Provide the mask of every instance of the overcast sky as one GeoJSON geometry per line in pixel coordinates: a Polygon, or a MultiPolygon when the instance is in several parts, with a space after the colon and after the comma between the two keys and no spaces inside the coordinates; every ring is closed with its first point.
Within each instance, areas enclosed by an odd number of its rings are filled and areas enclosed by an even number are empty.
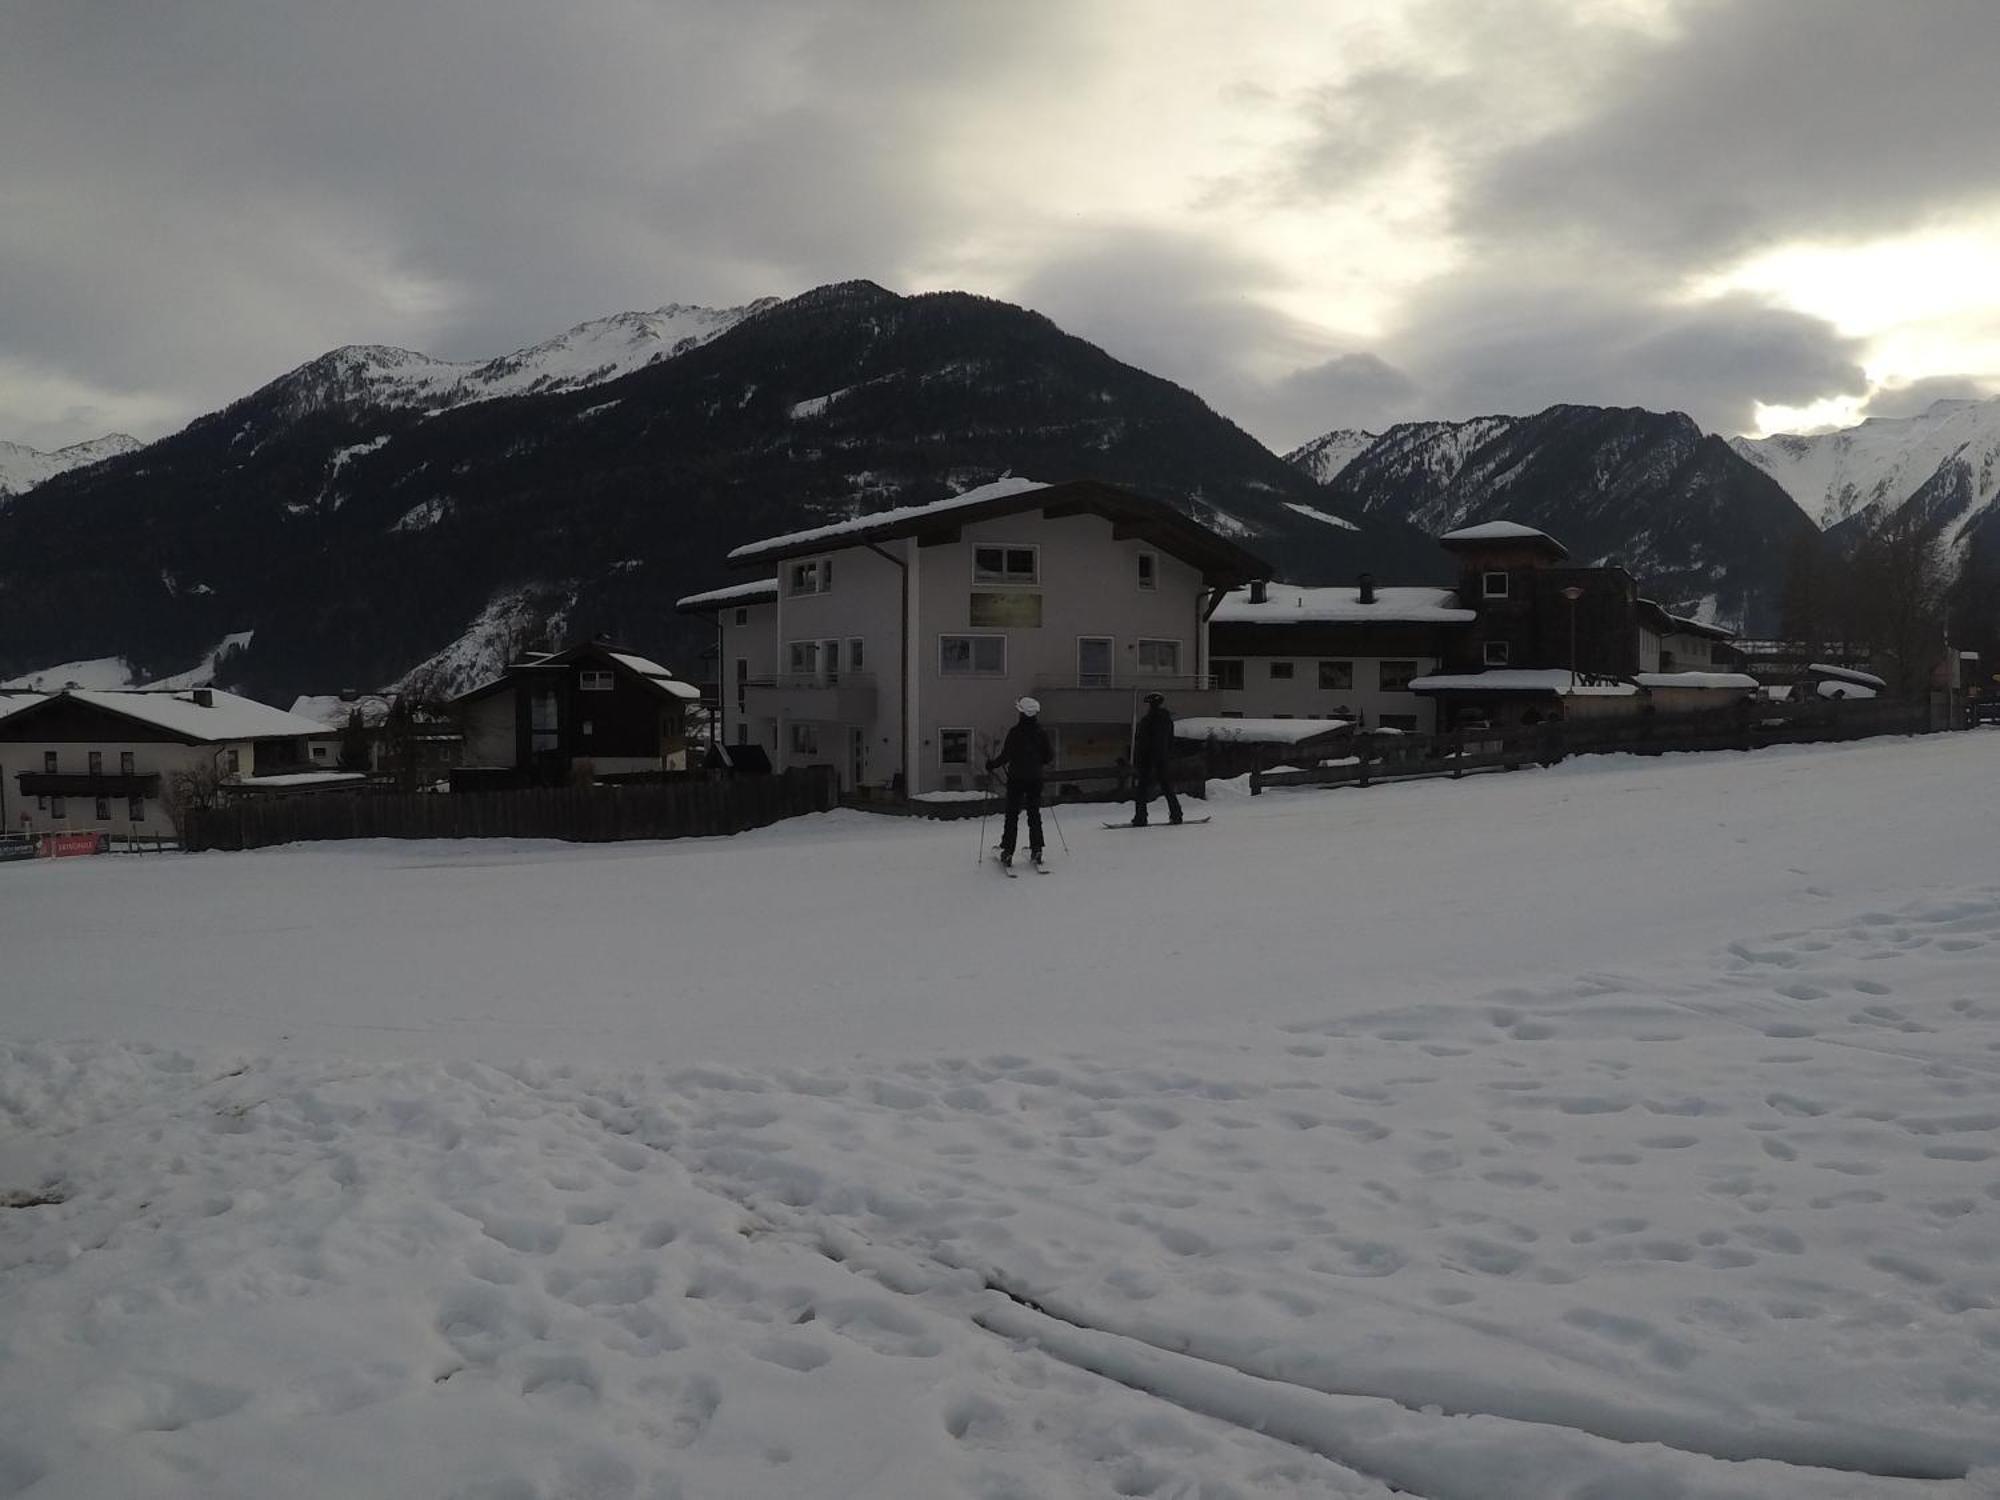
{"type": "Polygon", "coordinates": [[[861,276],[898,291],[963,288],[1026,304],[1125,359],[1178,381],[1281,450],[1332,427],[1538,409],[1557,400],[1681,409],[1725,434],[1844,422],[2000,387],[2000,5],[1990,0],[727,0],[0,0],[0,436],[47,448],[117,428],[153,438],[340,343],[389,342],[452,358],[490,357],[607,313],[679,301],[722,306],[861,276]]]}

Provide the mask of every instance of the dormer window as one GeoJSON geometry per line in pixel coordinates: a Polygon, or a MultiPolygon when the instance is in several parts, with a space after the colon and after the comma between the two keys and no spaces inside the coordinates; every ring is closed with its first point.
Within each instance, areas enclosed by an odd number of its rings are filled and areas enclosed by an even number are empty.
{"type": "Polygon", "coordinates": [[[1138,587],[1143,590],[1156,590],[1158,585],[1158,559],[1155,553],[1144,551],[1137,553],[1137,571],[1138,587]]]}
{"type": "Polygon", "coordinates": [[[786,593],[791,596],[822,594],[830,591],[832,571],[832,558],[823,558],[807,561],[797,561],[790,564],[786,573],[786,593]]]}
{"type": "Polygon", "coordinates": [[[1506,571],[1490,570],[1482,573],[1482,597],[1488,599],[1500,599],[1509,597],[1509,575],[1506,571]]]}
{"type": "Polygon", "coordinates": [[[615,690],[614,674],[608,669],[585,669],[579,673],[579,686],[582,691],[591,692],[609,692],[615,690]]]}
{"type": "Polygon", "coordinates": [[[1506,641],[1489,641],[1484,644],[1483,663],[1487,666],[1507,666],[1510,661],[1510,643],[1506,641]]]}

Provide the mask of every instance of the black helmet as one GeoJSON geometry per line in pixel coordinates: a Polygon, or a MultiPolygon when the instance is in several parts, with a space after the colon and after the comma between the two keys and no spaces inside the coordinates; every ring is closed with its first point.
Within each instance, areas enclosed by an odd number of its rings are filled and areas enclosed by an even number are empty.
{"type": "Polygon", "coordinates": [[[1158,692],[1153,692],[1145,695],[1144,701],[1149,705],[1159,706],[1164,703],[1164,696],[1158,692]]]}

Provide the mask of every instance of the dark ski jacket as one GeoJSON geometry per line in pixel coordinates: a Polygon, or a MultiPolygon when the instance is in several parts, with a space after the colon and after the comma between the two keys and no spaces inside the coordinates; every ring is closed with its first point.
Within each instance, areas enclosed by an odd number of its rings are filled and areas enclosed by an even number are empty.
{"type": "Polygon", "coordinates": [[[1007,733],[1000,749],[986,764],[988,772],[1005,765],[1009,784],[1036,785],[1043,783],[1045,767],[1055,759],[1052,742],[1036,720],[1023,714],[1007,733]]]}
{"type": "Polygon", "coordinates": [[[1162,704],[1150,707],[1137,723],[1134,750],[1135,766],[1142,768],[1164,768],[1172,758],[1174,735],[1174,722],[1172,714],[1162,704]]]}

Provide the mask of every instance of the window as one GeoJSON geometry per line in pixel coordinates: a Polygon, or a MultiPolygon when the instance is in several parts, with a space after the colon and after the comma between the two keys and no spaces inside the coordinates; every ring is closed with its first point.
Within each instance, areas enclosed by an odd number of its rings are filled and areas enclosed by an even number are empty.
{"type": "Polygon", "coordinates": [[[52,796],[50,800],[50,812],[53,819],[62,819],[66,817],[66,799],[61,796],[52,796]]]}
{"type": "Polygon", "coordinates": [[[1114,656],[1115,640],[1111,637],[1079,637],[1077,662],[1078,684],[1079,688],[1107,688],[1114,685],[1114,656]]]}
{"type": "Polygon", "coordinates": [[[1290,661],[1271,661],[1268,667],[1269,677],[1273,680],[1293,680],[1295,676],[1295,664],[1290,661]]]}
{"type": "Polygon", "coordinates": [[[102,796],[94,798],[95,804],[94,810],[96,821],[109,821],[111,816],[110,807],[110,798],[102,796]]]}
{"type": "Polygon", "coordinates": [[[1319,687],[1323,690],[1351,691],[1353,687],[1353,662],[1343,660],[1322,660],[1318,663],[1319,687]]]}
{"type": "Polygon", "coordinates": [[[49,805],[47,795],[38,795],[36,800],[37,810],[47,812],[49,805]]]}
{"type": "Polygon", "coordinates": [[[1157,554],[1143,551],[1137,554],[1137,576],[1139,589],[1152,590],[1157,588],[1158,570],[1157,554]]]}
{"type": "Polygon", "coordinates": [[[585,669],[579,673],[579,686],[582,691],[593,692],[608,692],[616,690],[613,673],[609,670],[599,669],[585,669]]]}
{"type": "Polygon", "coordinates": [[[790,564],[785,573],[787,594],[793,596],[822,594],[830,591],[832,574],[832,558],[823,558],[807,561],[797,561],[790,564]]]}
{"type": "MultiPolygon", "coordinates": [[[[316,761],[326,761],[328,754],[328,746],[316,744],[310,747],[311,758],[316,761]]],[[[126,773],[129,774],[129,766],[126,773]]]]}
{"type": "Polygon", "coordinates": [[[939,731],[939,761],[942,766],[965,767],[971,764],[972,731],[968,728],[946,728],[939,731]]]}
{"type": "Polygon", "coordinates": [[[983,582],[1032,585],[1038,582],[1038,547],[976,546],[974,550],[974,576],[976,581],[983,582]]]}
{"type": "Polygon", "coordinates": [[[1150,675],[1178,676],[1180,671],[1180,640],[1140,639],[1137,643],[1137,669],[1140,674],[1150,675]]]}
{"type": "Polygon", "coordinates": [[[1240,691],[1244,689],[1244,662],[1239,659],[1211,659],[1213,686],[1219,690],[1240,691]]]}
{"type": "Polygon", "coordinates": [[[795,721],[791,726],[790,742],[793,753],[804,756],[817,756],[819,752],[818,729],[816,724],[795,721]]]}
{"type": "Polygon", "coordinates": [[[943,635],[939,642],[939,675],[1004,675],[1006,668],[1006,638],[1002,636],[976,635],[943,635]]]}
{"type": "Polygon", "coordinates": [[[817,677],[819,643],[815,641],[794,641],[788,643],[787,652],[788,673],[793,677],[808,678],[817,677]]]}
{"type": "Polygon", "coordinates": [[[127,815],[129,820],[136,823],[145,820],[145,797],[136,794],[128,797],[127,815]]]}
{"type": "Polygon", "coordinates": [[[87,753],[88,767],[88,773],[93,776],[99,776],[103,774],[103,753],[98,750],[92,750],[87,753]]]}
{"type": "Polygon", "coordinates": [[[744,713],[746,709],[749,661],[740,657],[735,660],[735,680],[736,702],[739,714],[744,713]]]}
{"type": "Polygon", "coordinates": [[[1418,725],[1418,716],[1413,714],[1380,714],[1378,718],[1378,728],[1393,729],[1408,732],[1416,732],[1418,725]]]}
{"type": "Polygon", "coordinates": [[[560,741],[558,700],[554,688],[545,686],[535,689],[530,701],[530,747],[532,753],[554,752],[559,749],[560,741]]]}
{"type": "Polygon", "coordinates": [[[735,623],[738,627],[747,626],[748,620],[748,612],[747,608],[740,608],[735,611],[735,623]]]}
{"type": "Polygon", "coordinates": [[[1379,687],[1381,691],[1408,691],[1410,683],[1417,674],[1417,665],[1415,661],[1403,660],[1382,660],[1379,664],[1379,687]]]}
{"type": "Polygon", "coordinates": [[[1509,575],[1503,571],[1484,571],[1482,575],[1482,597],[1490,599],[1509,597],[1509,575]]]}
{"type": "Polygon", "coordinates": [[[825,682],[830,684],[838,682],[841,669],[841,642],[836,639],[820,641],[820,662],[825,682]]]}
{"type": "Polygon", "coordinates": [[[847,663],[849,671],[858,672],[864,670],[864,638],[849,638],[847,644],[847,663]]]}
{"type": "Polygon", "coordinates": [[[231,748],[226,751],[225,762],[227,774],[234,775],[241,774],[241,755],[239,749],[231,748]]]}
{"type": "Polygon", "coordinates": [[[1510,642],[1502,641],[1486,641],[1483,646],[1483,663],[1488,666],[1506,666],[1510,658],[1510,642]]]}
{"type": "Polygon", "coordinates": [[[58,755],[56,751],[44,751],[44,773],[53,775],[58,773],[58,755]]]}
{"type": "Polygon", "coordinates": [[[580,722],[580,732],[583,737],[593,737],[594,729],[593,721],[586,719],[580,722]]]}
{"type": "Polygon", "coordinates": [[[135,752],[130,750],[120,751],[120,774],[129,776],[135,774],[135,752]]]}

